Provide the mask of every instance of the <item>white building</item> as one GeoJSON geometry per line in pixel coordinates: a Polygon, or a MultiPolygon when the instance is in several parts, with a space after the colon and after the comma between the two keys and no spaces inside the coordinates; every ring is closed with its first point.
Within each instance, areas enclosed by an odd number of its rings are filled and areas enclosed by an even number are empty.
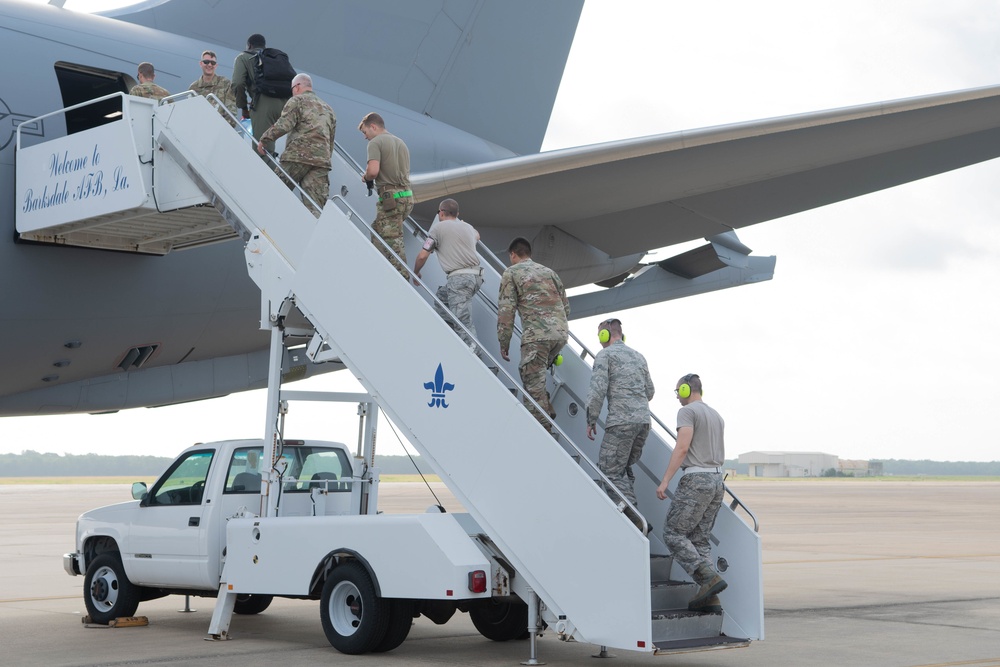
{"type": "Polygon", "coordinates": [[[752,477],[818,477],[831,468],[837,471],[838,467],[838,456],[817,452],[788,452],[766,451],[753,451],[738,455],[738,463],[748,465],[748,474],[752,477]]]}

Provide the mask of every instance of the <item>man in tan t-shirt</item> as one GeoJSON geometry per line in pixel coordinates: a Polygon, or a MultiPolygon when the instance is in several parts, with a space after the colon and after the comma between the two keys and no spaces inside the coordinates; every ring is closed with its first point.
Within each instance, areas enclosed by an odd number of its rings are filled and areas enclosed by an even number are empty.
{"type": "Polygon", "coordinates": [[[666,500],[669,482],[679,470],[681,475],[663,526],[663,539],[674,559],[700,587],[688,604],[689,610],[717,612],[722,610],[719,595],[728,585],[713,565],[711,547],[711,531],[724,497],[725,488],[722,467],[725,461],[724,431],[725,423],[720,414],[703,401],[703,386],[700,376],[692,373],[679,378],[674,392],[682,407],[678,411],[675,447],[655,495],[661,500],[666,500]]]}
{"type": "Polygon", "coordinates": [[[410,187],[410,159],[407,146],[402,140],[386,131],[383,117],[373,112],[366,115],[359,125],[359,129],[368,141],[368,158],[366,170],[362,177],[363,182],[374,181],[378,189],[377,215],[372,225],[374,232],[372,242],[402,275],[408,281],[409,273],[406,267],[405,246],[403,238],[403,223],[413,210],[413,199],[410,187]],[[395,259],[378,237],[382,239],[400,259],[395,259]]]}
{"type": "Polygon", "coordinates": [[[421,278],[421,270],[432,252],[437,251],[440,264],[447,276],[446,283],[437,288],[436,296],[471,333],[471,336],[456,326],[452,317],[445,313],[438,303],[434,304],[436,310],[472,350],[478,354],[478,347],[474,340],[477,335],[469,306],[470,302],[483,284],[483,272],[477,252],[476,245],[480,237],[477,231],[466,222],[459,219],[459,205],[455,199],[444,199],[438,208],[438,221],[431,226],[424,244],[415,261],[413,272],[417,278],[421,278]]]}

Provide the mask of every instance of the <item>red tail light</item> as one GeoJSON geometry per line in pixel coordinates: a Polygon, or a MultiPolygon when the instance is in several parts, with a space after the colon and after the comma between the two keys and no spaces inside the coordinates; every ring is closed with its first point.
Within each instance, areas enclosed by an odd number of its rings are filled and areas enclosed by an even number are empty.
{"type": "Polygon", "coordinates": [[[485,593],[487,590],[487,579],[485,571],[481,570],[477,570],[469,573],[469,590],[474,593],[485,593]]]}

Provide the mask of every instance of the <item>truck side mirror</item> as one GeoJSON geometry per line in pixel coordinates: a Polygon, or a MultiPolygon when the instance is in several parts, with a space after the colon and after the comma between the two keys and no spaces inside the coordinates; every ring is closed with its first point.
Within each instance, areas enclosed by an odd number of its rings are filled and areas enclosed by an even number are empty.
{"type": "Polygon", "coordinates": [[[142,482],[136,482],[132,484],[131,490],[131,494],[134,500],[144,500],[147,495],[147,488],[146,483],[142,482]]]}

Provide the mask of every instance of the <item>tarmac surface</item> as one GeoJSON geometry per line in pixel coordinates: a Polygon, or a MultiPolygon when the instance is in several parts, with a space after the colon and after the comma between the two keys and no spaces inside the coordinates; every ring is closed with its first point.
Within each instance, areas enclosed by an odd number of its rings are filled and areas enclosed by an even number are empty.
{"type": "MultiPolygon", "coordinates": [[[[872,666],[885,667],[1000,667],[1000,482],[903,482],[836,479],[779,481],[737,480],[729,485],[757,515],[763,540],[766,638],[745,648],[659,656],[616,650],[607,665],[735,666],[746,667],[872,666]]],[[[497,643],[484,639],[461,612],[442,627],[418,618],[407,640],[393,652],[361,656],[344,656],[330,647],[322,631],[317,602],[277,600],[261,615],[233,617],[231,642],[204,642],[215,600],[191,597],[192,613],[183,613],[185,598],[173,596],[141,604],[137,613],[150,619],[147,627],[108,628],[83,626],[82,577],[69,577],[62,569],[61,555],[73,549],[75,518],[84,510],[129,499],[129,485],[116,485],[0,485],[0,510],[7,526],[0,536],[0,662],[10,666],[135,665],[197,664],[203,666],[395,665],[399,667],[453,665],[517,665],[528,658],[528,641],[497,643]]],[[[552,632],[538,639],[538,660],[550,665],[601,664],[590,658],[600,648],[588,644],[560,642],[552,632]]],[[[383,511],[421,511],[436,502],[421,483],[381,485],[383,511]]],[[[461,509],[441,483],[432,485],[448,510],[461,509]]]]}

